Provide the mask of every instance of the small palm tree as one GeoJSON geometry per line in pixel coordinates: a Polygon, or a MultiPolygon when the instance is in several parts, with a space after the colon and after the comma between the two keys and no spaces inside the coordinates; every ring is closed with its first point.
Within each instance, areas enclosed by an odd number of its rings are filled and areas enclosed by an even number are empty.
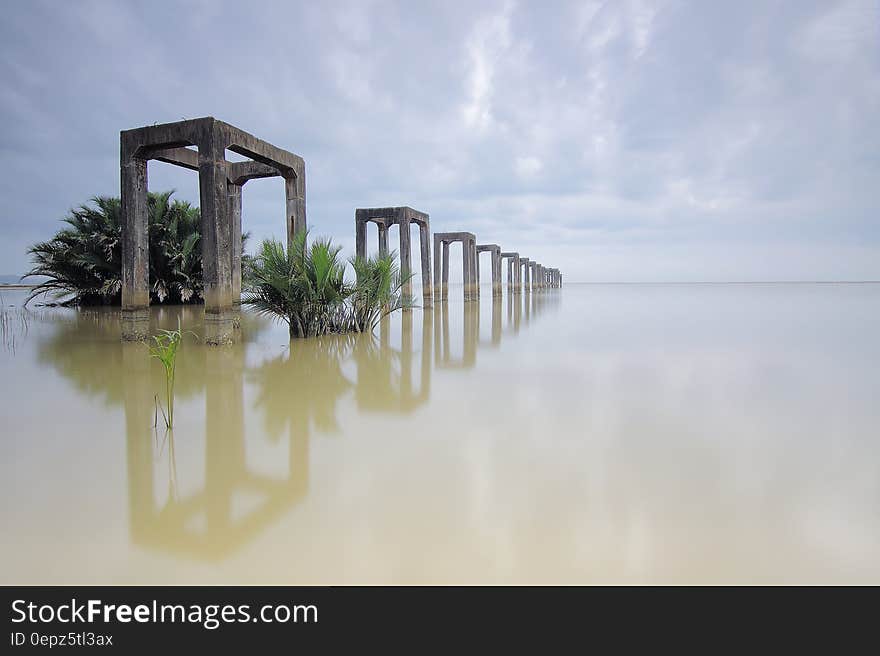
{"type": "Polygon", "coordinates": [[[371,332],[383,317],[397,310],[411,308],[414,302],[412,297],[402,292],[403,286],[412,276],[402,276],[395,259],[396,253],[383,254],[367,258],[355,257],[350,260],[355,272],[356,279],[350,305],[350,320],[353,330],[360,332],[371,332]]]}
{"type": "Polygon", "coordinates": [[[290,337],[310,337],[338,331],[344,312],[344,304],[352,289],[344,282],[344,264],[339,261],[340,248],[333,246],[330,240],[317,240],[308,247],[306,230],[295,235],[289,251],[277,240],[264,240],[250,266],[249,287],[242,300],[259,312],[288,322],[290,337]]]}
{"type": "Polygon", "coordinates": [[[345,264],[339,260],[340,249],[326,239],[317,240],[308,246],[306,231],[296,234],[289,251],[276,240],[264,240],[250,267],[250,284],[242,300],[260,313],[275,317],[288,323],[290,337],[311,337],[332,333],[372,331],[382,317],[396,310],[412,306],[412,300],[401,292],[405,279],[401,276],[393,253],[366,259],[359,258],[351,260],[356,278],[353,284],[345,282],[345,264]]]}

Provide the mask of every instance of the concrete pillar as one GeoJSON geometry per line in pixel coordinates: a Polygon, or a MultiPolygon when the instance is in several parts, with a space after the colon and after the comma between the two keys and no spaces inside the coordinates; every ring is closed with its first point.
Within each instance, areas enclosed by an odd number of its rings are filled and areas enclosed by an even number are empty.
{"type": "Polygon", "coordinates": [[[492,272],[493,296],[502,296],[502,270],[500,249],[493,249],[492,254],[492,272]]]}
{"type": "Polygon", "coordinates": [[[241,260],[242,250],[242,185],[227,182],[227,191],[229,211],[231,222],[231,253],[232,301],[233,308],[241,305],[242,264],[241,260]]]}
{"type": "Polygon", "coordinates": [[[442,244],[442,276],[441,274],[442,296],[443,300],[447,300],[448,296],[449,272],[449,243],[444,241],[442,244]]]}
{"type": "Polygon", "coordinates": [[[380,255],[384,256],[388,254],[388,227],[383,223],[377,223],[378,228],[379,250],[380,255]]]}
{"type": "Polygon", "coordinates": [[[433,290],[437,300],[442,299],[442,282],[441,278],[442,264],[441,262],[442,246],[439,236],[434,235],[433,252],[433,290]]]}
{"type": "Polygon", "coordinates": [[[400,269],[401,275],[406,281],[402,288],[403,293],[410,297],[412,293],[412,287],[410,278],[412,269],[411,260],[411,247],[410,218],[402,212],[398,220],[399,236],[399,247],[400,269]]]}
{"type": "Polygon", "coordinates": [[[221,141],[219,131],[215,129],[205,136],[204,143],[199,143],[199,166],[203,291],[205,306],[205,339],[207,344],[226,344],[232,342],[232,319],[230,313],[232,301],[231,260],[228,253],[231,246],[231,223],[229,219],[227,189],[227,163],[225,159],[225,144],[221,141]]]}
{"type": "Polygon", "coordinates": [[[522,280],[523,290],[527,293],[531,292],[530,263],[529,258],[520,258],[522,280]]]}
{"type": "Polygon", "coordinates": [[[129,341],[146,340],[149,335],[149,257],[147,179],[147,161],[133,155],[122,140],[121,149],[121,207],[123,224],[122,235],[122,290],[121,294],[122,316],[122,339],[129,341]]]}
{"type": "Polygon", "coordinates": [[[286,210],[286,219],[288,246],[292,243],[294,235],[307,228],[306,215],[305,186],[305,174],[304,169],[292,175],[285,176],[286,210]]]}
{"type": "Polygon", "coordinates": [[[478,286],[476,276],[476,260],[477,256],[475,240],[468,238],[462,241],[463,257],[463,265],[464,297],[465,301],[472,300],[477,300],[479,296],[478,286]]]}
{"type": "Polygon", "coordinates": [[[428,225],[419,224],[419,233],[421,260],[422,282],[423,307],[431,307],[432,303],[432,286],[431,255],[430,230],[428,225]]]}
{"type": "Polygon", "coordinates": [[[367,222],[356,217],[355,221],[356,225],[356,256],[359,258],[366,259],[367,253],[366,242],[367,222]]]}

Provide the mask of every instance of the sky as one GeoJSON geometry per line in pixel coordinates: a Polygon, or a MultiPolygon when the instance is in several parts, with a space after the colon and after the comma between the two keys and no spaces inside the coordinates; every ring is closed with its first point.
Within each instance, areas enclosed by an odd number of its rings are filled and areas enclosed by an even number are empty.
{"type": "MultiPolygon", "coordinates": [[[[66,212],[95,195],[119,195],[119,130],[212,115],[306,159],[307,215],[312,236],[330,236],[350,254],[354,247],[354,208],[405,205],[430,213],[432,231],[471,231],[480,243],[495,243],[565,272],[566,281],[880,280],[880,4],[877,0],[525,2],[394,2],[52,1],[5,2],[0,31],[0,180],[3,200],[0,274],[22,274],[29,265],[26,247],[53,234],[66,212]]],[[[251,181],[244,189],[243,224],[254,238],[284,237],[284,185],[280,179],[251,181]]],[[[178,197],[198,203],[197,174],[153,161],[149,167],[150,190],[176,189],[178,197]]]]}

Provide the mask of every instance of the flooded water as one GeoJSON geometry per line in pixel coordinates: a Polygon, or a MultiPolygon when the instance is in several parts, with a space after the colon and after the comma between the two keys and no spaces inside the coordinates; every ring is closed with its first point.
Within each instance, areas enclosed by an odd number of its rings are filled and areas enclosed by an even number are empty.
{"type": "MultiPolygon", "coordinates": [[[[449,304],[393,316],[375,336],[289,341],[285,326],[245,313],[239,343],[229,348],[206,348],[189,338],[179,354],[175,430],[154,429],[154,397],[163,391],[163,370],[142,344],[121,344],[118,312],[39,309],[24,319],[17,311],[24,294],[5,291],[0,416],[4,451],[0,472],[0,584],[98,583],[694,583],[727,582],[880,583],[880,285],[567,285],[564,289],[494,301],[486,288],[479,304],[464,304],[452,289],[449,304]]],[[[154,327],[202,328],[199,308],[164,308],[153,312],[154,327]]]]}

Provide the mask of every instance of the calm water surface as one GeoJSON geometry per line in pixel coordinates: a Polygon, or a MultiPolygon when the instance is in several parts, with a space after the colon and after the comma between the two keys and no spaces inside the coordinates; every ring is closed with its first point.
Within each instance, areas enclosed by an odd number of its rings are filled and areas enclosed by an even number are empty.
{"type": "MultiPolygon", "coordinates": [[[[120,343],[118,312],[37,309],[24,320],[17,310],[24,294],[5,290],[0,408],[4,452],[0,469],[0,583],[227,583],[880,582],[880,285],[577,285],[495,304],[485,288],[481,303],[464,305],[454,289],[447,305],[396,315],[373,337],[288,341],[285,327],[245,313],[238,345],[212,350],[188,340],[179,355],[175,430],[154,429],[154,395],[163,390],[162,370],[142,345],[120,343]]],[[[155,328],[182,325],[200,333],[202,313],[196,308],[153,310],[155,328]]]]}

